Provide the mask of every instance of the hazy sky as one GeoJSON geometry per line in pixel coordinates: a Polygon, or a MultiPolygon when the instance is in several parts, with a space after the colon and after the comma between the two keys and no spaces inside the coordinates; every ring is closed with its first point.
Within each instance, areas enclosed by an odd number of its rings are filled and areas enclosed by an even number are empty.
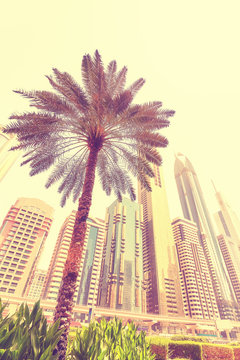
{"type": "MultiPolygon", "coordinates": [[[[146,83],[134,101],[139,103],[156,100],[163,101],[163,107],[176,110],[171,126],[164,131],[170,142],[169,148],[163,150],[165,180],[168,194],[171,217],[182,216],[173,175],[174,152],[182,152],[190,159],[198,175],[211,211],[215,211],[214,195],[210,180],[213,179],[218,189],[223,191],[235,211],[240,215],[239,126],[240,60],[239,42],[240,28],[239,15],[240,5],[239,1],[193,0],[144,1],[130,0],[115,1],[111,0],[70,0],[66,1],[48,0],[37,1],[13,0],[0,5],[1,66],[0,71],[1,124],[6,124],[11,113],[28,111],[28,102],[12,92],[13,89],[50,89],[45,75],[50,75],[53,67],[71,73],[77,81],[81,82],[81,61],[84,54],[88,53],[92,54],[98,49],[105,64],[113,59],[117,60],[119,67],[128,66],[128,84],[140,77],[145,77],[146,83]]],[[[20,168],[17,163],[5,178],[0,185],[0,223],[18,196],[41,198],[56,209],[54,222],[41,264],[47,263],[61,223],[74,207],[70,202],[66,208],[58,210],[59,198],[56,189],[44,190],[46,176],[42,175],[30,178],[26,167],[20,168]]],[[[110,205],[114,198],[106,198],[96,186],[92,212],[93,216],[104,217],[106,206],[110,205]]]]}

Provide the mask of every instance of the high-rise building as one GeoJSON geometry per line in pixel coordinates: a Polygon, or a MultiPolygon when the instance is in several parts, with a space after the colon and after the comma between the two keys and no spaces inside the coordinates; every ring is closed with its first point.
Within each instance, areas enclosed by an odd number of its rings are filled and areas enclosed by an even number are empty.
{"type": "Polygon", "coordinates": [[[180,280],[183,298],[184,310],[186,315],[196,319],[215,319],[219,317],[219,313],[207,264],[202,247],[199,240],[197,227],[195,223],[186,219],[175,218],[172,223],[174,237],[177,250],[180,272],[180,280]]]}
{"type": "Polygon", "coordinates": [[[0,293],[6,293],[13,294],[17,296],[24,296],[31,275],[35,270],[38,262],[53,219],[53,209],[41,200],[28,198],[19,198],[16,202],[10,209],[0,229],[0,293]]]}
{"type": "Polygon", "coordinates": [[[147,312],[171,316],[184,316],[179,277],[179,272],[176,254],[176,249],[173,236],[164,181],[162,168],[154,165],[155,178],[150,179],[152,190],[150,193],[138,183],[138,199],[143,207],[143,262],[144,280],[146,288],[146,294],[147,312]]]}
{"type": "Polygon", "coordinates": [[[239,262],[240,254],[240,226],[239,221],[235,212],[233,211],[228,203],[220,192],[216,192],[216,195],[220,209],[214,216],[217,226],[219,234],[217,238],[219,242],[220,247],[225,263],[228,273],[230,279],[237,299],[238,304],[240,305],[240,260],[239,262]]]}
{"type": "Polygon", "coordinates": [[[40,299],[41,297],[42,291],[46,276],[47,272],[46,270],[39,269],[35,269],[35,271],[31,274],[30,279],[28,283],[25,296],[28,298],[33,299],[40,299]]]}
{"type": "Polygon", "coordinates": [[[208,265],[219,311],[222,319],[235,319],[235,310],[233,305],[236,301],[235,295],[231,284],[219,246],[213,227],[212,221],[204,199],[203,193],[200,186],[196,173],[190,161],[185,156],[179,153],[176,156],[174,172],[179,195],[184,217],[196,223],[198,230],[198,234],[208,265]]]}
{"type": "MultiPolygon", "coordinates": [[[[74,302],[81,305],[86,305],[93,306],[96,304],[98,291],[98,285],[100,273],[105,228],[105,224],[104,220],[89,217],[87,220],[87,227],[80,266],[79,275],[77,279],[77,286],[74,297],[74,302]]],[[[73,211],[66,219],[60,230],[54,250],[47,273],[42,295],[45,299],[56,301],[61,282],[64,266],[69,248],[75,221],[76,211],[73,211]]]]}
{"type": "Polygon", "coordinates": [[[106,229],[100,280],[99,285],[98,305],[102,307],[107,307],[115,309],[142,313],[145,306],[145,297],[143,283],[142,250],[142,221],[141,206],[135,202],[133,202],[127,198],[123,198],[121,203],[117,200],[107,208],[106,215],[106,229]]]}
{"type": "Polygon", "coordinates": [[[13,136],[15,135],[9,134],[4,134],[2,131],[2,127],[0,124],[0,182],[6,174],[7,172],[16,160],[19,155],[19,151],[9,151],[11,147],[15,146],[16,144],[16,137],[13,136]]]}
{"type": "Polygon", "coordinates": [[[216,191],[216,196],[220,209],[215,216],[215,219],[217,223],[218,229],[221,233],[232,239],[236,244],[240,251],[240,221],[236,214],[222,194],[218,191],[216,191]]]}

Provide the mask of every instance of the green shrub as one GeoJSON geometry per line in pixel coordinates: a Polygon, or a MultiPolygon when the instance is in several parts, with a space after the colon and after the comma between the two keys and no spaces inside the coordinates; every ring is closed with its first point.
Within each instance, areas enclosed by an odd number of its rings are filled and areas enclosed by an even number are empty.
{"type": "Polygon", "coordinates": [[[201,345],[197,343],[189,342],[183,342],[177,341],[179,342],[170,342],[168,346],[168,353],[169,359],[181,358],[185,358],[193,360],[201,360],[201,345]]]}
{"type": "Polygon", "coordinates": [[[59,322],[56,323],[48,327],[46,319],[42,312],[39,301],[34,305],[32,311],[30,312],[27,304],[22,304],[16,312],[12,316],[2,317],[2,314],[5,307],[0,300],[0,358],[4,360],[53,360],[58,358],[52,354],[62,332],[58,330],[59,322]]]}
{"type": "Polygon", "coordinates": [[[163,346],[167,346],[170,341],[170,339],[168,338],[155,335],[153,336],[147,336],[146,338],[146,342],[149,344],[159,345],[163,346]]]}
{"type": "Polygon", "coordinates": [[[153,360],[154,356],[151,352],[150,347],[146,342],[145,337],[145,333],[141,331],[140,334],[137,334],[137,328],[132,322],[123,327],[121,320],[115,319],[108,322],[103,318],[99,323],[95,321],[90,322],[89,327],[83,328],[78,330],[75,338],[70,344],[67,356],[68,359],[75,360],[110,360],[114,359],[123,360],[127,359],[130,360],[153,360]]]}
{"type": "Polygon", "coordinates": [[[211,344],[212,345],[204,345],[206,344],[202,345],[202,359],[205,360],[210,360],[208,359],[215,360],[234,360],[234,353],[232,348],[231,347],[222,345],[223,346],[211,344]]]}
{"type": "Polygon", "coordinates": [[[209,339],[204,337],[193,336],[183,335],[175,335],[170,338],[173,341],[191,341],[198,342],[209,343],[209,339]]]}
{"type": "Polygon", "coordinates": [[[233,350],[234,356],[234,360],[240,360],[240,347],[234,347],[233,350]]]}
{"type": "Polygon", "coordinates": [[[155,360],[166,360],[167,354],[167,346],[165,345],[159,345],[151,344],[150,347],[152,354],[156,355],[155,356],[155,360]]]}

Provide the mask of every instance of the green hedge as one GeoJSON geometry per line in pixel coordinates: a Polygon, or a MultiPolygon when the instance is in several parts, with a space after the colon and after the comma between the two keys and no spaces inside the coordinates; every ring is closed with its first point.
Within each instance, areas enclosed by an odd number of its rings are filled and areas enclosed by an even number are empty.
{"type": "Polygon", "coordinates": [[[202,360],[235,360],[234,357],[234,355],[233,348],[232,348],[228,346],[221,346],[212,344],[210,345],[203,344],[202,347],[202,360]]]}
{"type": "Polygon", "coordinates": [[[155,360],[166,360],[167,356],[167,346],[165,345],[159,345],[151,344],[150,347],[151,351],[155,356],[155,360]]]}
{"type": "Polygon", "coordinates": [[[240,360],[240,347],[233,347],[234,356],[234,360],[240,360]]]}
{"type": "Polygon", "coordinates": [[[201,344],[191,342],[183,342],[177,341],[179,342],[170,342],[168,346],[168,353],[169,359],[182,358],[187,358],[193,360],[202,360],[201,355],[201,344]]]}

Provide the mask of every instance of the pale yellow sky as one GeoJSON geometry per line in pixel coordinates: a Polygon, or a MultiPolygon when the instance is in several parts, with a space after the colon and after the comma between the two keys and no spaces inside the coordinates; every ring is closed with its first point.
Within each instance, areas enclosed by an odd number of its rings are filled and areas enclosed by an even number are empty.
{"type": "MultiPolygon", "coordinates": [[[[1,114],[0,123],[5,124],[11,112],[20,112],[28,109],[28,102],[12,92],[12,89],[48,89],[49,85],[44,75],[50,74],[53,66],[70,73],[81,83],[81,58],[86,53],[94,53],[95,49],[99,50],[105,64],[115,58],[120,66],[127,65],[129,84],[140,77],[146,78],[146,83],[136,98],[136,102],[159,100],[163,101],[163,107],[176,110],[171,127],[164,132],[171,142],[169,148],[163,151],[165,174],[171,217],[182,216],[173,175],[173,153],[180,151],[188,156],[198,174],[211,211],[215,210],[214,196],[210,180],[213,179],[217,187],[223,191],[235,211],[240,215],[240,203],[239,138],[240,128],[239,121],[240,113],[239,106],[240,68],[239,36],[240,32],[239,15],[240,6],[239,1],[193,0],[146,1],[128,0],[117,1],[109,0],[70,0],[66,1],[48,0],[37,1],[29,0],[12,0],[1,5],[0,17],[0,35],[1,53],[0,82],[1,114]]],[[[45,175],[29,178],[26,168],[20,168],[16,165],[0,185],[0,223],[11,205],[18,197],[38,197],[58,209],[59,198],[56,189],[44,191],[45,175]]],[[[49,237],[49,244],[41,262],[47,264],[56,237],[61,223],[74,206],[70,203],[65,209],[56,210],[54,224],[49,237]]],[[[97,188],[95,192],[92,214],[104,218],[105,208],[115,199],[105,197],[97,188]]]]}

